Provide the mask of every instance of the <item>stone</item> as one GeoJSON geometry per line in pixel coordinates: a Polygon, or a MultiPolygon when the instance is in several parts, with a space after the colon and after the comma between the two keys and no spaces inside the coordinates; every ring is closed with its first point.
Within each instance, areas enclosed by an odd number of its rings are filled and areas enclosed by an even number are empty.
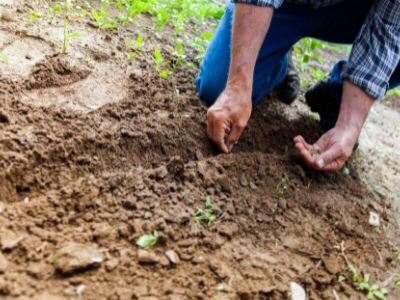
{"type": "Polygon", "coordinates": [[[159,179],[163,179],[168,175],[168,171],[166,167],[167,166],[161,166],[158,168],[153,170],[153,174],[154,178],[159,179]]]}
{"type": "Polygon", "coordinates": [[[72,273],[78,271],[86,269],[94,265],[99,264],[103,261],[102,255],[96,248],[72,242],[67,244],[56,253],[56,260],[55,264],[57,270],[64,274],[68,273],[72,273]]]}
{"type": "Polygon", "coordinates": [[[304,289],[298,284],[294,282],[292,282],[290,283],[290,287],[291,299],[294,300],[306,300],[306,294],[304,289]]]}
{"type": "Polygon", "coordinates": [[[111,272],[118,266],[119,262],[119,260],[115,258],[113,258],[109,260],[105,263],[105,268],[107,272],[111,272]]]}
{"type": "Polygon", "coordinates": [[[380,218],[378,214],[374,212],[370,212],[369,223],[371,225],[375,227],[379,227],[380,225],[380,218]]]}
{"type": "Polygon", "coordinates": [[[146,264],[153,264],[158,262],[159,260],[159,259],[155,254],[143,249],[139,249],[138,252],[138,259],[139,263],[146,264]]]}
{"type": "Polygon", "coordinates": [[[239,180],[241,185],[244,187],[246,187],[248,184],[248,182],[244,174],[242,174],[239,180]]]}
{"type": "Polygon", "coordinates": [[[198,161],[204,160],[204,156],[200,150],[197,150],[195,154],[196,154],[196,157],[198,161]]]}
{"type": "Polygon", "coordinates": [[[3,273],[5,273],[7,271],[9,264],[8,260],[4,257],[4,256],[0,251],[0,274],[3,273]]]}
{"type": "Polygon", "coordinates": [[[159,262],[162,266],[166,267],[170,265],[170,263],[169,259],[165,256],[164,256],[160,258],[159,262]]]}
{"type": "Polygon", "coordinates": [[[83,293],[86,289],[86,285],[82,284],[80,284],[76,289],[76,295],[80,297],[81,297],[83,293]]]}
{"type": "Polygon", "coordinates": [[[166,256],[172,264],[179,264],[180,260],[179,256],[178,255],[175,251],[171,250],[170,250],[165,253],[166,256]]]}
{"type": "Polygon", "coordinates": [[[13,231],[7,230],[3,230],[0,235],[1,247],[2,250],[11,250],[16,247],[17,247],[20,242],[25,238],[24,236],[20,236],[18,237],[13,231]]]}

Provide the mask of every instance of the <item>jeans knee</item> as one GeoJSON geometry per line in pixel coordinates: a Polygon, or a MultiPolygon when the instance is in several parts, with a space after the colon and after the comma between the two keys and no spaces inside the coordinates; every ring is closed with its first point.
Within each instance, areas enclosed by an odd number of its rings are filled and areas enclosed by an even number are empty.
{"type": "Polygon", "coordinates": [[[217,99],[225,87],[216,80],[207,76],[204,76],[204,74],[200,73],[196,79],[195,82],[196,87],[199,94],[202,100],[209,106],[211,106],[217,99]]]}

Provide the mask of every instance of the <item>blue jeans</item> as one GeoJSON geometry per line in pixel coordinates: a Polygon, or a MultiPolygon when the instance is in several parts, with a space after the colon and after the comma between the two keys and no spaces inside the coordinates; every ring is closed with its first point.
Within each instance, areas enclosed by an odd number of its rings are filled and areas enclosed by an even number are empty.
{"type": "MultiPolygon", "coordinates": [[[[335,43],[352,44],[360,30],[374,0],[352,0],[316,10],[307,5],[284,2],[280,8],[275,10],[267,35],[261,47],[256,63],[253,82],[252,97],[253,106],[285,79],[288,61],[287,53],[296,42],[305,37],[310,37],[335,43]]],[[[235,5],[229,1],[224,14],[205,54],[204,60],[200,63],[200,73],[194,82],[201,97],[208,105],[212,105],[224,89],[226,85],[230,63],[231,53],[231,41],[232,23],[235,5]]],[[[342,67],[346,60],[342,60],[333,66],[330,85],[331,91],[337,101],[341,102],[342,86],[343,82],[340,78],[342,67]]],[[[400,85],[400,67],[398,66],[389,82],[389,89],[400,85]]]]}

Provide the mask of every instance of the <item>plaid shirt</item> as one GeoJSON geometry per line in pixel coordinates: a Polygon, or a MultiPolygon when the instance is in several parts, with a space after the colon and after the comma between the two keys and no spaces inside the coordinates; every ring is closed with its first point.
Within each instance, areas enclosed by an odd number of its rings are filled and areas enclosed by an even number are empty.
{"type": "MultiPolygon", "coordinates": [[[[347,79],[360,87],[375,99],[384,96],[388,88],[388,81],[399,63],[400,57],[400,0],[375,0],[371,9],[353,45],[349,59],[343,70],[341,75],[342,79],[347,79]]],[[[315,8],[319,8],[336,4],[346,0],[286,0],[286,1],[311,5],[315,8]]],[[[262,6],[272,6],[276,9],[280,7],[284,0],[231,0],[234,2],[250,3],[262,6]]]]}

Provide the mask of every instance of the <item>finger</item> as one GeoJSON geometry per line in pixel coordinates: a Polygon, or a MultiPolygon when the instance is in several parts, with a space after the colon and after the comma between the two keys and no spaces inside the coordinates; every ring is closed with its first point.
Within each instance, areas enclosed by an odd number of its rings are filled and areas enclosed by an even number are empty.
{"type": "Polygon", "coordinates": [[[307,143],[302,136],[299,135],[294,138],[294,142],[296,146],[296,144],[300,144],[304,147],[301,147],[309,151],[311,150],[312,146],[307,143]]]}
{"type": "Polygon", "coordinates": [[[229,134],[226,140],[226,145],[229,151],[231,151],[235,143],[237,142],[240,137],[241,133],[242,133],[245,126],[244,126],[240,124],[239,125],[235,124],[229,134]]]}
{"type": "Polygon", "coordinates": [[[315,159],[315,165],[314,167],[321,170],[333,170],[335,171],[340,169],[344,162],[344,154],[340,147],[334,146],[324,152],[315,159]],[[339,162],[343,161],[343,163],[339,162]]]}
{"type": "MultiPolygon", "coordinates": [[[[297,151],[298,151],[299,155],[304,162],[310,167],[314,167],[315,158],[312,156],[309,150],[302,148],[304,149],[300,150],[296,147],[297,151]]],[[[301,147],[302,147],[302,145],[298,146],[301,147]]]]}
{"type": "Polygon", "coordinates": [[[211,138],[220,150],[226,153],[228,153],[228,148],[225,142],[225,139],[224,139],[227,127],[223,122],[218,122],[214,124],[213,125],[213,129],[212,138],[211,138]]]}

